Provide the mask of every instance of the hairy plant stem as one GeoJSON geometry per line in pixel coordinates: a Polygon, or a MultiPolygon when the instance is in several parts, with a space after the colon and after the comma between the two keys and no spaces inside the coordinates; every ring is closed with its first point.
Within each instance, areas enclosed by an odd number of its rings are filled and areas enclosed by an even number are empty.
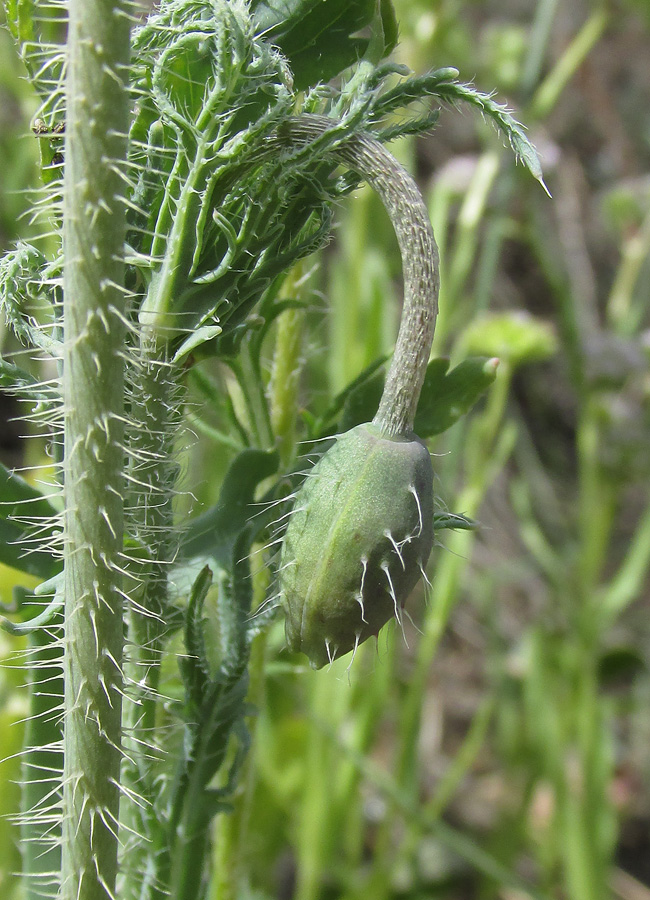
{"type": "Polygon", "coordinates": [[[65,332],[64,369],[65,439],[64,484],[65,510],[65,704],[61,900],[100,900],[113,898],[117,865],[123,635],[121,558],[123,535],[123,308],[125,211],[120,163],[125,158],[129,116],[126,85],[129,57],[129,19],[126,0],[71,0],[69,8],[64,209],[64,310],[65,332]]]}
{"type": "Polygon", "coordinates": [[[130,485],[128,494],[130,526],[135,542],[145,550],[147,563],[140,573],[136,559],[130,565],[133,576],[129,593],[133,600],[128,610],[128,646],[125,656],[126,697],[124,720],[124,740],[125,758],[122,769],[122,782],[125,789],[121,807],[121,821],[130,837],[124,845],[120,893],[124,898],[149,897],[158,889],[161,847],[164,843],[156,803],[160,787],[156,780],[163,750],[156,739],[156,711],[159,700],[160,665],[168,626],[169,601],[168,568],[176,548],[173,525],[173,500],[178,468],[173,461],[173,446],[180,416],[177,400],[179,376],[178,368],[164,359],[164,351],[145,336],[141,341],[139,356],[130,371],[132,400],[129,445],[131,456],[130,485]]]}
{"type": "MultiPolygon", "coordinates": [[[[383,146],[368,134],[359,133],[346,138],[332,149],[332,155],[367,180],[380,197],[391,219],[401,252],[404,284],[404,304],[396,346],[378,411],[373,421],[388,437],[412,432],[417,406],[431,350],[436,320],[439,285],[438,253],[426,205],[413,179],[383,146]]],[[[302,115],[282,125],[278,138],[300,146],[321,136],[338,124],[334,119],[312,115],[302,115]]]]}
{"type": "Polygon", "coordinates": [[[50,626],[36,628],[29,636],[30,658],[29,678],[30,686],[29,718],[26,724],[24,744],[27,749],[22,769],[22,799],[23,823],[21,834],[21,848],[26,900],[40,900],[57,897],[61,858],[60,829],[53,830],[52,823],[56,801],[52,795],[60,781],[63,764],[61,741],[61,701],[63,696],[62,653],[61,644],[63,617],[61,611],[50,626]]]}

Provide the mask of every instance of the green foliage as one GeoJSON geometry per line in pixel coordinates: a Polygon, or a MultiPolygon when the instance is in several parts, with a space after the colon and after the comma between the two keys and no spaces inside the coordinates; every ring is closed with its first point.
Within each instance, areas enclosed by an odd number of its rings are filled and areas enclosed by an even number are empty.
{"type": "Polygon", "coordinates": [[[498,358],[477,357],[465,360],[449,372],[449,361],[445,359],[434,360],[428,366],[422,394],[415,421],[415,431],[424,438],[440,434],[448,429],[470,411],[482,394],[493,384],[497,372],[498,358]]]}
{"type": "Polygon", "coordinates": [[[0,464],[0,562],[47,581],[60,570],[60,563],[47,546],[48,542],[53,542],[58,530],[57,511],[41,493],[22,478],[0,464]],[[41,522],[50,520],[51,524],[43,532],[41,522]],[[33,535],[38,527],[38,537],[33,535]]]}
{"type": "MultiPolygon", "coordinates": [[[[509,372],[499,381],[494,359],[470,357],[451,369],[445,356],[429,364],[414,429],[422,438],[441,435],[441,448],[472,435],[457,452],[471,489],[452,498],[456,513],[434,508],[430,457],[420,441],[391,441],[380,450],[350,449],[360,430],[341,436],[314,469],[297,457],[299,439],[315,440],[314,456],[337,434],[373,418],[383,387],[382,359],[356,375],[332,402],[278,386],[274,373],[302,370],[306,335],[322,332],[309,295],[284,281],[287,272],[328,242],[335,203],[360,183],[359,173],[341,172],[342,150],[365,132],[384,142],[430,130],[439,118],[429,101],[475,106],[494,123],[535,177],[542,178],[537,158],[520,125],[491,97],[463,84],[451,67],[413,78],[403,66],[380,62],[396,42],[396,19],[391,3],[296,0],[245,5],[223,0],[164,0],[133,36],[129,151],[121,171],[127,215],[126,310],[104,327],[114,335],[118,318],[126,333],[118,354],[125,366],[124,435],[125,526],[118,570],[127,606],[120,822],[121,854],[117,896],[146,900],[249,896],[240,864],[255,823],[278,812],[260,801],[266,789],[288,813],[303,780],[318,802],[304,804],[304,831],[295,840],[300,900],[317,897],[320,869],[332,842],[319,829],[350,834],[346,867],[360,861],[364,842],[359,786],[370,770],[358,760],[371,750],[385,704],[400,721],[395,779],[381,790],[423,830],[439,818],[417,814],[414,759],[425,674],[458,595],[459,567],[475,536],[481,498],[513,449],[513,430],[503,426],[509,372]],[[274,702],[287,704],[313,684],[296,659],[281,654],[273,624],[280,589],[285,592],[291,649],[307,650],[318,665],[353,649],[391,617],[397,618],[430,553],[434,530],[448,530],[451,552],[438,564],[439,597],[422,618],[424,633],[410,686],[399,675],[393,650],[366,695],[338,698],[298,724],[286,708],[283,723],[273,732],[274,702]],[[352,746],[323,748],[320,726],[329,709],[357,716],[352,746]],[[245,761],[255,720],[246,699],[257,704],[261,727],[272,730],[258,752],[281,761],[275,771],[245,761]],[[305,112],[330,119],[332,125],[310,141],[287,142],[294,119],[305,112]],[[293,555],[323,568],[315,590],[285,567],[293,555]],[[334,465],[350,502],[339,511],[339,496],[322,471],[334,465]],[[463,418],[489,388],[488,400],[468,426],[463,418]],[[191,491],[208,507],[188,521],[191,491]],[[323,611],[344,625],[329,632],[317,618],[323,611]],[[201,442],[185,449],[185,425],[201,434],[201,442]],[[218,817],[217,861],[210,860],[213,819],[218,817]],[[281,368],[273,352],[294,354],[281,368]],[[343,775],[327,797],[328,777],[343,775]],[[415,451],[416,461],[402,459],[405,446],[415,451]],[[401,693],[399,710],[390,698],[393,687],[401,693]],[[329,753],[330,767],[319,767],[320,754],[329,753]]],[[[64,125],[62,48],[55,43],[63,5],[9,0],[7,18],[41,103],[36,129],[49,201],[42,205],[43,239],[9,252],[0,267],[0,297],[14,340],[57,363],[61,355],[61,150],[64,125]]],[[[25,793],[41,815],[27,815],[35,852],[25,863],[26,875],[42,876],[61,840],[40,781],[59,786],[60,581],[44,615],[16,631],[36,627],[31,710],[51,727],[31,730],[25,793]],[[54,688],[45,703],[43,685],[51,680],[54,688]]],[[[57,574],[61,564],[42,544],[55,538],[54,505],[14,474],[2,472],[0,532],[9,539],[0,559],[45,579],[57,574]],[[41,517],[38,553],[20,554],[13,540],[32,540],[32,515],[41,517]]],[[[31,421],[47,420],[56,433],[62,411],[59,389],[3,359],[0,383],[31,405],[31,421]]],[[[489,331],[508,363],[548,358],[555,344],[523,339],[502,321],[489,331]]],[[[508,883],[507,868],[471,843],[442,829],[453,848],[482,872],[508,883]]],[[[381,897],[388,887],[380,832],[369,896],[381,897]]],[[[309,358],[305,384],[317,382],[318,361],[309,358]]],[[[284,823],[263,839],[286,838],[284,823]]],[[[50,447],[59,462],[59,436],[54,433],[50,447]]],[[[358,653],[361,668],[371,660],[365,646],[358,653]]]]}
{"type": "Polygon", "coordinates": [[[290,66],[296,90],[304,90],[328,81],[361,59],[369,48],[370,40],[357,35],[368,25],[381,26],[381,47],[372,46],[372,51],[383,57],[393,50],[397,41],[397,24],[392,4],[383,0],[378,11],[374,0],[355,0],[351,3],[340,0],[269,0],[253,0],[251,7],[256,32],[280,48],[290,66]]]}
{"type": "Polygon", "coordinates": [[[548,324],[524,313],[489,314],[476,319],[466,330],[463,336],[463,342],[468,351],[488,353],[505,360],[509,365],[518,366],[526,363],[542,361],[552,356],[557,351],[557,342],[552,329],[548,324]]]}
{"type": "Polygon", "coordinates": [[[276,473],[279,461],[277,453],[250,448],[241,452],[232,462],[224,478],[218,503],[214,507],[191,520],[182,541],[180,550],[182,558],[209,557],[221,566],[229,566],[235,544],[251,520],[256,489],[261,482],[276,473]]]}

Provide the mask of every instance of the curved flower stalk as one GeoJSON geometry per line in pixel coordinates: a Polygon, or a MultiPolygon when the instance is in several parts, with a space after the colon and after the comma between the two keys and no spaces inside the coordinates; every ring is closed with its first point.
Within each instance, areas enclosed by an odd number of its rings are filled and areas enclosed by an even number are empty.
{"type": "MultiPolygon", "coordinates": [[[[426,205],[414,180],[377,139],[368,134],[357,133],[346,139],[333,149],[332,155],[355,171],[376,190],[391,219],[401,252],[404,284],[404,303],[396,346],[379,409],[373,421],[386,436],[406,435],[412,430],[417,406],[431,350],[437,313],[439,282],[438,253],[426,205]]],[[[336,121],[323,116],[305,115],[281,125],[281,137],[301,145],[335,128],[336,121]]]]}
{"type": "MultiPolygon", "coordinates": [[[[282,549],[280,587],[289,647],[306,653],[317,668],[354,649],[394,617],[401,622],[401,609],[425,567],[433,545],[433,472],[427,447],[413,434],[413,422],[433,342],[439,285],[438,254],[426,206],[414,181],[378,141],[361,132],[342,141],[332,154],[368,181],[378,193],[392,221],[402,256],[404,283],[404,304],[396,348],[373,425],[362,425],[340,436],[317,464],[297,496],[282,549]]],[[[281,137],[297,144],[322,136],[336,124],[324,117],[303,116],[282,126],[281,137]]]]}

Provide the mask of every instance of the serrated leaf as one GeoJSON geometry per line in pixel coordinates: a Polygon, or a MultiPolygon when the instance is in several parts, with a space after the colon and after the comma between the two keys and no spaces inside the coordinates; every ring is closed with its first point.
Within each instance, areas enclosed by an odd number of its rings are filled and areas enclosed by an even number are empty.
{"type": "Polygon", "coordinates": [[[251,506],[257,486],[262,480],[277,472],[279,457],[276,451],[264,451],[253,448],[246,448],[234,459],[225,477],[218,503],[190,523],[180,549],[180,562],[195,557],[213,558],[226,570],[230,569],[232,552],[237,538],[249,519],[257,510],[251,506]]]}
{"type": "MultiPolygon", "coordinates": [[[[497,361],[482,357],[466,360],[449,373],[449,360],[445,358],[436,358],[429,363],[416,414],[414,430],[419,437],[426,438],[441,433],[449,428],[472,408],[484,391],[488,388],[495,378],[497,361]]],[[[343,392],[342,411],[337,430],[344,432],[357,425],[372,420],[378,408],[383,389],[385,377],[383,372],[377,372],[375,363],[343,392]]]]}
{"type": "Polygon", "coordinates": [[[472,408],[480,397],[495,380],[498,360],[493,358],[478,357],[466,359],[448,373],[449,360],[441,358],[432,360],[428,366],[415,418],[415,433],[424,438],[442,433],[453,425],[472,408]]]}
{"type": "MultiPolygon", "coordinates": [[[[360,59],[368,46],[368,39],[359,37],[358,33],[371,23],[376,13],[376,0],[256,0],[251,5],[256,33],[265,35],[268,40],[279,47],[290,63],[296,90],[304,90],[319,83],[328,81],[360,59]]],[[[397,42],[397,26],[391,0],[382,0],[380,7],[381,22],[384,34],[384,54],[388,54],[397,42]]]]}
{"type": "Polygon", "coordinates": [[[33,544],[24,544],[25,540],[30,538],[34,528],[33,521],[43,519],[43,525],[38,526],[40,542],[44,544],[53,537],[55,531],[60,525],[57,515],[57,511],[41,493],[22,478],[0,464],[0,562],[26,573],[44,579],[50,579],[58,573],[62,566],[61,561],[48,550],[32,550],[33,544]]]}
{"type": "Polygon", "coordinates": [[[10,32],[15,40],[21,44],[34,40],[34,28],[33,24],[34,0],[6,0],[5,8],[6,16],[6,22],[10,32]]]}

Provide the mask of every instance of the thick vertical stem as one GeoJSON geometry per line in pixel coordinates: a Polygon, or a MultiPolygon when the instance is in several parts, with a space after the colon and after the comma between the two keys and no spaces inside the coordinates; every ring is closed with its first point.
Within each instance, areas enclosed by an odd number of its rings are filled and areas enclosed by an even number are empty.
{"type": "Polygon", "coordinates": [[[120,560],[123,536],[123,365],[120,353],[123,339],[123,251],[125,219],[119,163],[125,157],[128,125],[127,69],[129,57],[128,0],[70,0],[68,41],[64,211],[64,312],[65,334],[64,373],[65,430],[65,693],[62,900],[99,900],[113,898],[117,859],[118,783],[120,766],[122,619],[120,560]]]}

